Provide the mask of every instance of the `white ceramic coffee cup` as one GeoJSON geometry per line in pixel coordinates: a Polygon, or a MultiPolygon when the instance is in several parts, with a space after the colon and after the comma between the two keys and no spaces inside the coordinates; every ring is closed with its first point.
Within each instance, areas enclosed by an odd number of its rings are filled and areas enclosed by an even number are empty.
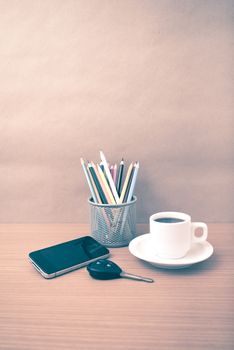
{"type": "Polygon", "coordinates": [[[191,222],[191,218],[188,214],[177,212],[160,212],[150,216],[150,230],[152,243],[154,247],[156,254],[161,257],[166,258],[180,258],[186,255],[194,242],[203,242],[207,239],[208,233],[208,228],[206,224],[202,222],[191,222]],[[175,219],[173,221],[177,218],[177,222],[160,222],[155,220],[160,219],[164,219],[162,218],[169,220],[169,218],[175,219]],[[201,228],[203,232],[201,236],[196,236],[195,232],[197,228],[201,228]]]}

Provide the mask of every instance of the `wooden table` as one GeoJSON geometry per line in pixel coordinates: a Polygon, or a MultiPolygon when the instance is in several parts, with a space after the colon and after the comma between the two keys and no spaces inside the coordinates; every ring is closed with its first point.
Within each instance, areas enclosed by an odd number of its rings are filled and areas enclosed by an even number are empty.
{"type": "MultiPolygon", "coordinates": [[[[111,249],[112,259],[128,272],[154,278],[156,282],[151,284],[124,279],[108,281],[99,281],[92,279],[84,268],[51,280],[43,279],[29,262],[27,256],[28,252],[87,234],[89,230],[88,225],[72,224],[1,224],[0,228],[1,244],[1,274],[0,301],[1,305],[0,332],[0,349],[28,350],[73,349],[105,350],[124,349],[140,350],[155,349],[178,349],[182,350],[205,349],[230,350],[234,348],[233,327],[233,270],[234,266],[233,247],[234,224],[209,224],[209,241],[215,248],[215,254],[207,261],[186,269],[172,271],[155,268],[131,255],[127,248],[111,249]]],[[[139,226],[139,232],[147,232],[148,226],[139,226]]]]}

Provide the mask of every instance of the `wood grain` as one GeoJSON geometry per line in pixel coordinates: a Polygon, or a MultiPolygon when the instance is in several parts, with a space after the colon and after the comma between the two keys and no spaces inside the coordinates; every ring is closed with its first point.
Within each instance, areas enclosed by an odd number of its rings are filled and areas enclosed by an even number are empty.
{"type": "MultiPolygon", "coordinates": [[[[97,281],[89,277],[85,268],[51,280],[43,279],[27,260],[28,252],[80,236],[89,233],[89,226],[79,224],[1,224],[0,228],[1,244],[1,254],[0,258],[1,270],[0,301],[1,305],[0,326],[0,349],[34,350],[41,349],[87,349],[91,350],[124,349],[144,350],[153,349],[169,350],[173,349],[206,349],[229,350],[233,349],[233,278],[234,258],[232,253],[234,224],[209,224],[209,240],[215,249],[215,254],[207,261],[186,269],[170,271],[154,268],[132,256],[126,248],[111,249],[112,259],[127,271],[155,279],[155,283],[150,284],[123,279],[108,281],[97,281]]],[[[139,232],[147,232],[147,225],[140,225],[139,232]]]]}

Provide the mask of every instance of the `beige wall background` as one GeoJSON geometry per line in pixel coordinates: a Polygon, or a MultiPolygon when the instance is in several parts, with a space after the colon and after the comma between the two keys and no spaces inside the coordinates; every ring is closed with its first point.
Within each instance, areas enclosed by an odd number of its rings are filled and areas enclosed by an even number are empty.
{"type": "Polygon", "coordinates": [[[138,222],[147,222],[150,214],[163,210],[175,210],[189,212],[195,220],[216,221],[233,221],[234,189],[233,172],[234,168],[233,155],[233,27],[234,1],[187,0],[168,1],[60,0],[0,0],[0,215],[0,222],[85,222],[89,221],[87,199],[89,193],[79,161],[81,156],[98,162],[100,148],[104,151],[110,162],[118,162],[123,156],[128,163],[133,160],[139,160],[141,165],[136,191],[138,198],[138,222]]]}

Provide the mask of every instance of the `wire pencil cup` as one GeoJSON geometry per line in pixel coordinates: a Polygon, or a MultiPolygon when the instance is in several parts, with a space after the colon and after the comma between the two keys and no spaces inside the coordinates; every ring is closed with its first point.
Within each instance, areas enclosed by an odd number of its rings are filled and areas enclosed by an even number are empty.
{"type": "Polygon", "coordinates": [[[136,236],[136,203],[137,199],[134,195],[132,202],[126,203],[113,205],[105,204],[100,204],[94,203],[91,198],[88,201],[90,206],[91,222],[91,234],[97,241],[105,246],[110,247],[120,247],[127,246],[132,239],[136,236]]]}

